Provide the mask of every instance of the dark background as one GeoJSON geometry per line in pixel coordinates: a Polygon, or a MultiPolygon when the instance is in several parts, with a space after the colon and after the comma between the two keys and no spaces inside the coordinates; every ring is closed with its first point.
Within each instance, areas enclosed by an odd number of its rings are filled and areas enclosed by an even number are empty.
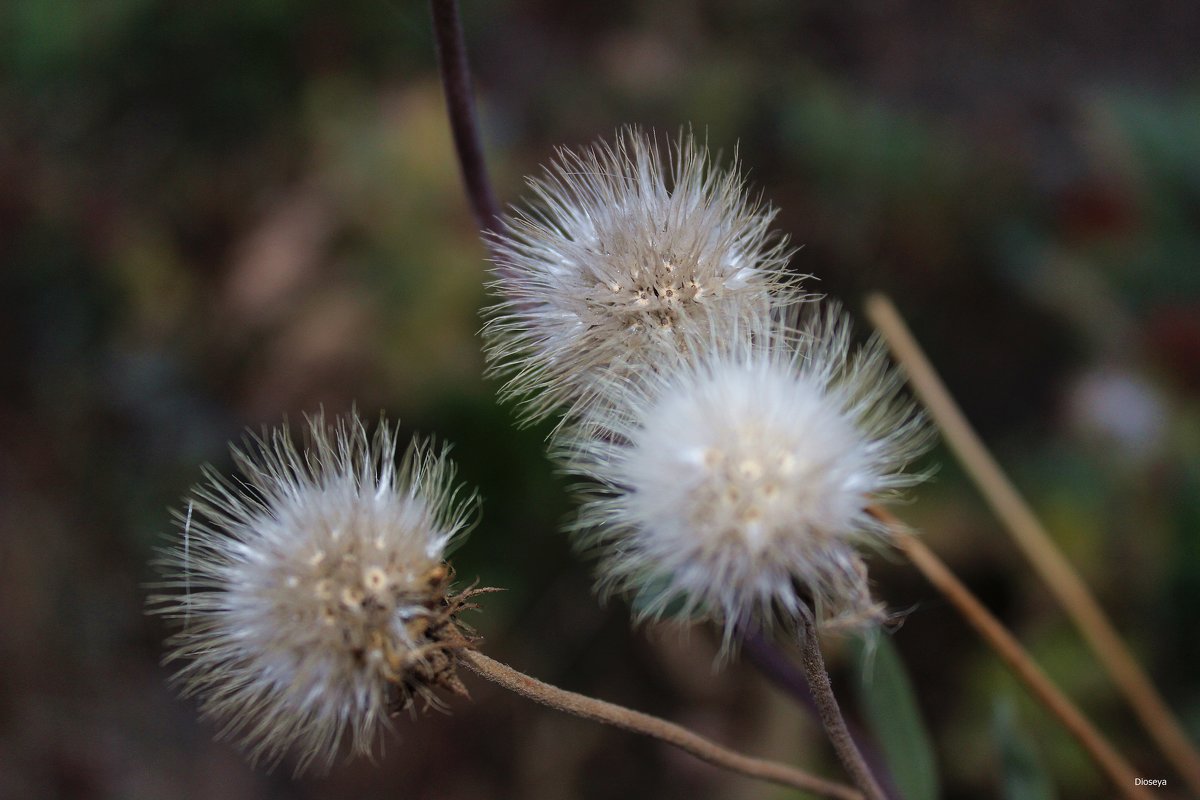
{"type": "MultiPolygon", "coordinates": [[[[475,618],[490,653],[551,682],[667,716],[740,748],[840,776],[814,723],[744,660],[715,672],[713,629],[630,628],[624,604],[597,605],[588,572],[557,529],[570,506],[542,451],[547,429],[517,431],[482,373],[478,339],[485,267],[454,164],[423,3],[265,0],[57,2],[10,0],[0,5],[0,798],[785,798],[795,794],[721,773],[660,745],[548,712],[468,678],[476,702],[398,723],[378,764],[351,762],[318,779],[253,769],[166,686],[161,622],[142,615],[149,561],[173,531],[169,515],[207,462],[228,470],[227,440],[313,409],[381,411],[455,443],[463,476],[485,495],[483,523],[454,559],[460,576],[507,588],[475,618]]],[[[481,96],[483,128],[500,199],[511,203],[557,144],[584,145],[631,122],[673,133],[689,123],[727,157],[735,150],[800,250],[792,265],[855,309],[869,289],[890,291],[958,398],[1092,587],[1194,737],[1200,732],[1200,126],[1200,5],[1180,2],[664,2],[581,4],[511,0],[466,3],[464,17],[481,96]]],[[[910,615],[890,639],[906,664],[935,744],[944,797],[1094,797],[1112,793],[1086,758],[919,577],[896,558],[871,561],[879,598],[910,615]]],[[[1147,776],[1181,785],[947,453],[934,451],[937,476],[903,512],[1147,776]]],[[[854,707],[848,645],[828,643],[837,685],[854,707]]]]}

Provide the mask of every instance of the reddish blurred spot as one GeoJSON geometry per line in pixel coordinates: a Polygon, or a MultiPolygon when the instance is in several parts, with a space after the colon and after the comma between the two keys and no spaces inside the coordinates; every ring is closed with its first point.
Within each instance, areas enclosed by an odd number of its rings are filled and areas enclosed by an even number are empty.
{"type": "Polygon", "coordinates": [[[1129,234],[1140,227],[1140,218],[1132,194],[1124,187],[1097,180],[1083,180],[1070,185],[1060,192],[1056,199],[1056,216],[1063,235],[1071,242],[1109,236],[1129,234]]]}
{"type": "Polygon", "coordinates": [[[1176,383],[1187,391],[1200,393],[1200,302],[1192,305],[1167,307],[1156,310],[1146,326],[1147,343],[1150,349],[1169,372],[1170,376],[1176,383]]]}

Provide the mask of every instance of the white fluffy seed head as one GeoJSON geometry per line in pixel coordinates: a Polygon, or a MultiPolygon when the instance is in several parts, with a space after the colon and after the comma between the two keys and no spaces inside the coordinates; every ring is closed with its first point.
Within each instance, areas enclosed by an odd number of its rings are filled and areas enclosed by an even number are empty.
{"type": "Polygon", "coordinates": [[[525,421],[539,420],[563,407],[586,406],[596,396],[596,377],[652,364],[713,327],[731,332],[747,317],[803,299],[785,272],[790,252],[785,238],[769,229],[775,211],[750,198],[735,164],[727,172],[714,167],[704,145],[682,133],[664,161],[654,139],[636,129],[623,129],[614,144],[598,143],[579,152],[560,150],[541,178],[528,181],[536,199],[529,207],[503,219],[501,229],[492,241],[497,304],[485,312],[486,353],[491,373],[507,377],[501,396],[520,399],[525,421]]]}
{"type": "Polygon", "coordinates": [[[570,470],[593,478],[575,528],[598,554],[602,588],[632,594],[639,619],[674,614],[712,617],[723,623],[727,648],[737,631],[792,624],[811,607],[822,626],[863,627],[880,621],[883,609],[872,599],[859,545],[882,542],[889,534],[864,510],[922,479],[904,470],[929,442],[928,428],[900,393],[900,381],[878,340],[852,353],[850,325],[835,307],[825,314],[812,314],[800,330],[784,322],[760,323],[753,338],[709,339],[670,370],[645,371],[640,379],[611,383],[612,397],[559,436],[558,453],[570,470]]]}
{"type": "Polygon", "coordinates": [[[307,421],[307,449],[298,448],[286,429],[278,429],[233,452],[241,476],[232,481],[210,471],[181,517],[183,538],[167,551],[161,565],[169,593],[151,598],[152,612],[167,615],[181,627],[171,639],[168,660],[188,661],[175,675],[185,694],[199,696],[203,713],[222,723],[221,734],[240,740],[253,758],[276,762],[286,752],[295,751],[298,771],[312,764],[327,768],[345,740],[355,752],[369,753],[390,713],[409,704],[414,694],[430,701],[434,689],[459,690],[452,652],[469,643],[454,622],[458,604],[447,592],[450,574],[443,558],[473,517],[476,500],[454,485],[454,468],[443,449],[415,440],[397,466],[395,434],[383,420],[372,439],[354,414],[330,427],[319,414],[307,421]]]}

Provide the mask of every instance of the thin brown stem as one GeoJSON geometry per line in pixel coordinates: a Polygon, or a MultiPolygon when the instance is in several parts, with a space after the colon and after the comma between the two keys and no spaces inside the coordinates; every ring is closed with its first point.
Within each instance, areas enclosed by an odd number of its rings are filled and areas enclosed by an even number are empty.
{"type": "Polygon", "coordinates": [[[455,145],[472,209],[481,230],[495,230],[499,211],[488,175],[476,118],[470,69],[466,54],[465,42],[456,0],[430,0],[439,68],[455,145]]]}
{"type": "Polygon", "coordinates": [[[1143,725],[1194,793],[1200,794],[1200,754],[1072,565],[1056,546],[1049,534],[967,421],[888,297],[876,294],[867,299],[867,313],[905,370],[951,449],[1054,596],[1070,616],[1143,725]]]}
{"type": "Polygon", "coordinates": [[[1152,797],[1150,792],[1135,785],[1137,774],[1131,766],[1048,677],[1004,625],[986,609],[970,591],[931,550],[909,532],[908,528],[893,515],[876,506],[869,511],[893,531],[895,544],[982,637],[1047,710],[1062,724],[1091,757],[1124,797],[1145,800],[1152,797]]]}
{"type": "Polygon", "coordinates": [[[851,787],[819,778],[796,768],[775,762],[750,757],[725,748],[682,727],[653,716],[555,687],[532,678],[477,651],[467,650],[460,654],[461,662],[482,677],[537,703],[586,719],[611,725],[624,730],[648,736],[679,748],[718,767],[750,777],[806,791],[817,796],[845,800],[862,800],[862,796],[851,787]]]}
{"type": "MultiPolygon", "coordinates": [[[[781,690],[791,696],[813,717],[819,717],[819,711],[805,672],[785,653],[760,631],[743,634],[742,645],[744,653],[752,664],[781,690]]],[[[855,725],[852,719],[846,719],[846,726],[855,745],[870,771],[877,778],[886,797],[892,800],[900,796],[889,766],[873,741],[865,731],[855,725]]]]}
{"type": "Polygon", "coordinates": [[[814,624],[807,614],[802,614],[802,663],[819,715],[836,754],[854,783],[868,800],[885,800],[885,796],[851,737],[833,691],[820,649],[820,643],[814,624]]]}

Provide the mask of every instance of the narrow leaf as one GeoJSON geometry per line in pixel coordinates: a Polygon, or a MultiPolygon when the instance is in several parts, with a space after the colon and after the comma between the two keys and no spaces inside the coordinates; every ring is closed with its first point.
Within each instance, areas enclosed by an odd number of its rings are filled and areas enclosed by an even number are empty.
{"type": "Polygon", "coordinates": [[[878,636],[872,642],[859,644],[855,659],[858,682],[860,711],[869,730],[881,749],[901,796],[909,800],[936,800],[939,796],[939,784],[934,747],[919,710],[911,681],[903,664],[891,642],[886,636],[878,636]]]}
{"type": "Polygon", "coordinates": [[[1054,787],[1032,745],[1028,733],[1021,728],[1011,696],[996,699],[993,714],[993,734],[1000,752],[1003,784],[1003,797],[1007,800],[1055,800],[1056,794],[1054,787]]]}

